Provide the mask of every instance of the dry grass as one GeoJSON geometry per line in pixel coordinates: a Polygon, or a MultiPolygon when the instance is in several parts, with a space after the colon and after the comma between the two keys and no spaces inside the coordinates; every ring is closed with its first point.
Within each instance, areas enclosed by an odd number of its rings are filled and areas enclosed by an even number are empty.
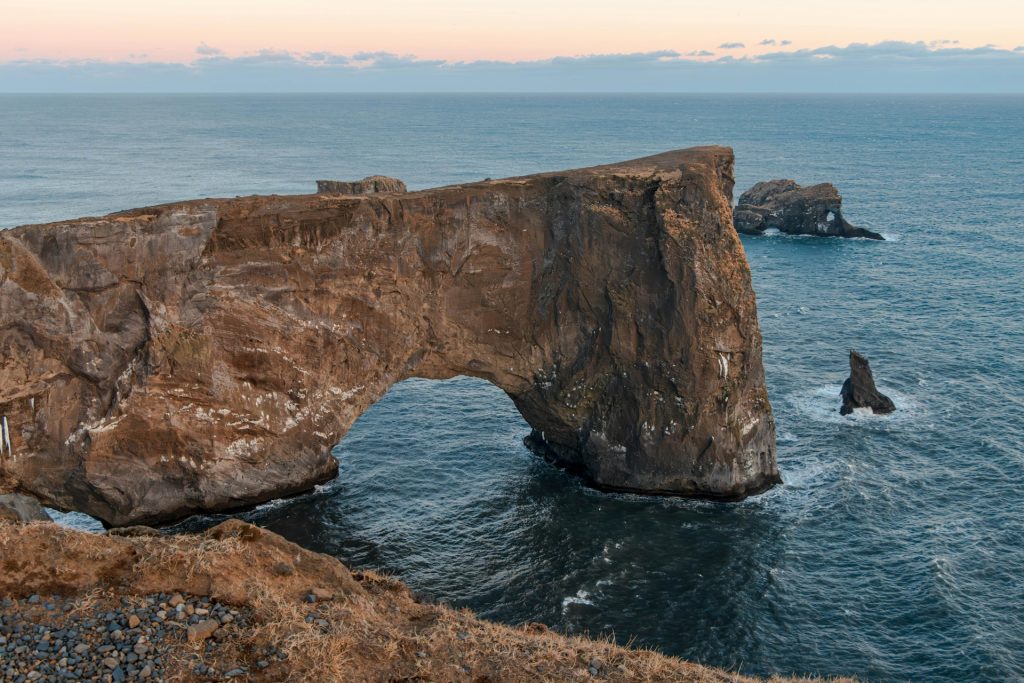
{"type": "MultiPolygon", "coordinates": [[[[215,665],[222,671],[234,664],[249,667],[251,681],[440,681],[498,682],[571,681],[747,683],[758,679],[695,664],[647,650],[622,647],[610,641],[559,635],[536,623],[517,628],[481,621],[468,611],[418,602],[404,584],[373,572],[351,573],[336,560],[304,550],[275,535],[233,520],[198,536],[136,537],[103,536],[71,531],[50,524],[0,527],[0,595],[22,596],[34,592],[54,592],[77,595],[83,610],[108,596],[137,596],[155,592],[188,592],[247,607],[251,615],[247,628],[234,630],[217,649],[215,665]],[[262,672],[255,665],[268,646],[287,654],[262,672]],[[334,599],[311,604],[302,599],[314,587],[333,591],[334,599]],[[36,571],[17,558],[32,558],[36,571]]],[[[164,653],[169,681],[190,681],[193,657],[206,657],[200,645],[182,642],[175,651],[164,653]]],[[[801,680],[775,677],[772,682],[801,680]]]]}

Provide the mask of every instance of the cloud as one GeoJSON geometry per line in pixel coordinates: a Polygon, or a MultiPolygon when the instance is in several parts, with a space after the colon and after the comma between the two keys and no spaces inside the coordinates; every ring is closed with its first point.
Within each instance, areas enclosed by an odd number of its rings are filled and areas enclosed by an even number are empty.
{"type": "Polygon", "coordinates": [[[222,55],[223,51],[217,48],[210,46],[204,42],[201,42],[195,49],[196,53],[202,56],[215,56],[222,55]]]}
{"type": "Polygon", "coordinates": [[[719,45],[718,48],[721,49],[738,49],[745,48],[745,44],[738,42],[728,42],[719,45]]]}
{"type": "Polygon", "coordinates": [[[311,65],[341,65],[348,64],[352,61],[349,57],[328,52],[319,51],[319,52],[306,53],[300,58],[311,65]]]}
{"type": "Polygon", "coordinates": [[[825,57],[850,62],[886,62],[891,65],[912,60],[925,64],[930,63],[936,66],[954,59],[1010,58],[1015,61],[1016,57],[1012,51],[1000,49],[990,44],[973,48],[951,47],[933,47],[923,42],[884,41],[875,44],[853,43],[843,47],[832,45],[811,49],[804,49],[792,51],[782,51],[758,55],[755,59],[765,61],[804,61],[811,59],[825,57]]]}
{"type": "Polygon", "coordinates": [[[337,64],[347,64],[354,68],[363,69],[416,69],[442,67],[447,63],[443,60],[433,60],[421,59],[413,55],[400,55],[384,51],[357,52],[348,58],[338,55],[333,55],[330,63],[337,64]]]}
{"type": "Polygon", "coordinates": [[[790,40],[782,40],[780,43],[781,46],[787,46],[792,44],[792,41],[790,40]]]}
{"type": "Polygon", "coordinates": [[[628,53],[596,54],[566,57],[557,57],[546,60],[541,60],[537,63],[564,64],[568,63],[583,64],[613,64],[653,62],[678,59],[683,55],[673,50],[661,50],[648,52],[628,53]]]}
{"type": "Polygon", "coordinates": [[[1024,45],[1020,46],[1019,46],[1014,49],[1015,52],[1024,52],[1024,45]]]}
{"type": "Polygon", "coordinates": [[[232,57],[210,47],[190,62],[17,59],[0,64],[0,92],[563,92],[1024,92],[1024,49],[1009,50],[988,46],[967,48],[953,44],[890,42],[829,45],[810,49],[778,50],[756,55],[719,55],[700,49],[683,54],[670,50],[617,54],[593,54],[518,61],[443,61],[381,51],[344,54],[323,51],[304,53],[267,49],[232,57]]]}
{"type": "Polygon", "coordinates": [[[772,46],[776,45],[776,40],[771,38],[767,38],[760,41],[757,45],[766,46],[772,46]]]}

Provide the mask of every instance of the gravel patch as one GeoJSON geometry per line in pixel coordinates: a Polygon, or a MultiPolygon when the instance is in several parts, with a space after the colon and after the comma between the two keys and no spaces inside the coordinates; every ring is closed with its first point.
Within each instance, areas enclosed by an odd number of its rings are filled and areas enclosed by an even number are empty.
{"type": "MultiPolygon", "coordinates": [[[[178,672],[184,667],[197,680],[238,680],[246,678],[251,668],[245,661],[235,661],[223,644],[249,625],[251,615],[247,609],[236,609],[199,596],[160,593],[137,597],[116,597],[96,594],[71,599],[47,595],[32,595],[21,600],[0,599],[0,680],[11,683],[90,681],[117,683],[124,681],[162,681],[172,662],[178,672]],[[210,661],[221,663],[226,659],[232,663],[228,666],[211,666],[210,661]]],[[[285,654],[273,648],[262,648],[255,668],[262,671],[285,654]]]]}

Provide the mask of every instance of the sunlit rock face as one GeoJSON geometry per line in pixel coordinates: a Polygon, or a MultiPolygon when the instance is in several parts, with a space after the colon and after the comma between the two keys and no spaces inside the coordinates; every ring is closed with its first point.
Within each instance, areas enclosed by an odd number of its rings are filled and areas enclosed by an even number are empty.
{"type": "Polygon", "coordinates": [[[613,165],[418,191],[197,200],[60,223],[21,227],[0,234],[0,412],[10,444],[0,457],[0,474],[11,486],[33,493],[50,506],[84,511],[114,525],[162,522],[195,512],[232,509],[304,490],[337,474],[330,450],[362,412],[402,378],[470,375],[487,379],[506,391],[535,431],[530,443],[600,487],[735,500],[778,483],[773,419],[764,384],[755,300],[743,249],[732,226],[733,154],[728,148],[710,147],[678,151],[613,165]]]}

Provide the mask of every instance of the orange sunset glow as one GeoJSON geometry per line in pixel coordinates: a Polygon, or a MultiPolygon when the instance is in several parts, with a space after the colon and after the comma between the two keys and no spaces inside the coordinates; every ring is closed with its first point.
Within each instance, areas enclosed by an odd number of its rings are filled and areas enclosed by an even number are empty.
{"type": "Polygon", "coordinates": [[[740,0],[731,3],[655,0],[636,0],[627,4],[605,0],[521,0],[515,3],[487,3],[471,0],[332,2],[325,0],[186,0],[142,3],[125,0],[6,0],[0,10],[0,61],[31,59],[83,59],[145,61],[188,61],[196,58],[196,47],[204,43],[232,56],[268,49],[302,52],[319,50],[343,53],[377,50],[452,61],[485,60],[530,60],[562,55],[639,52],[657,49],[698,50],[740,56],[777,50],[856,42],[957,40],[963,46],[993,45],[1011,49],[1024,41],[1024,4],[1016,0],[937,0],[928,3],[864,0],[858,3],[804,0],[781,3],[740,0]]]}

